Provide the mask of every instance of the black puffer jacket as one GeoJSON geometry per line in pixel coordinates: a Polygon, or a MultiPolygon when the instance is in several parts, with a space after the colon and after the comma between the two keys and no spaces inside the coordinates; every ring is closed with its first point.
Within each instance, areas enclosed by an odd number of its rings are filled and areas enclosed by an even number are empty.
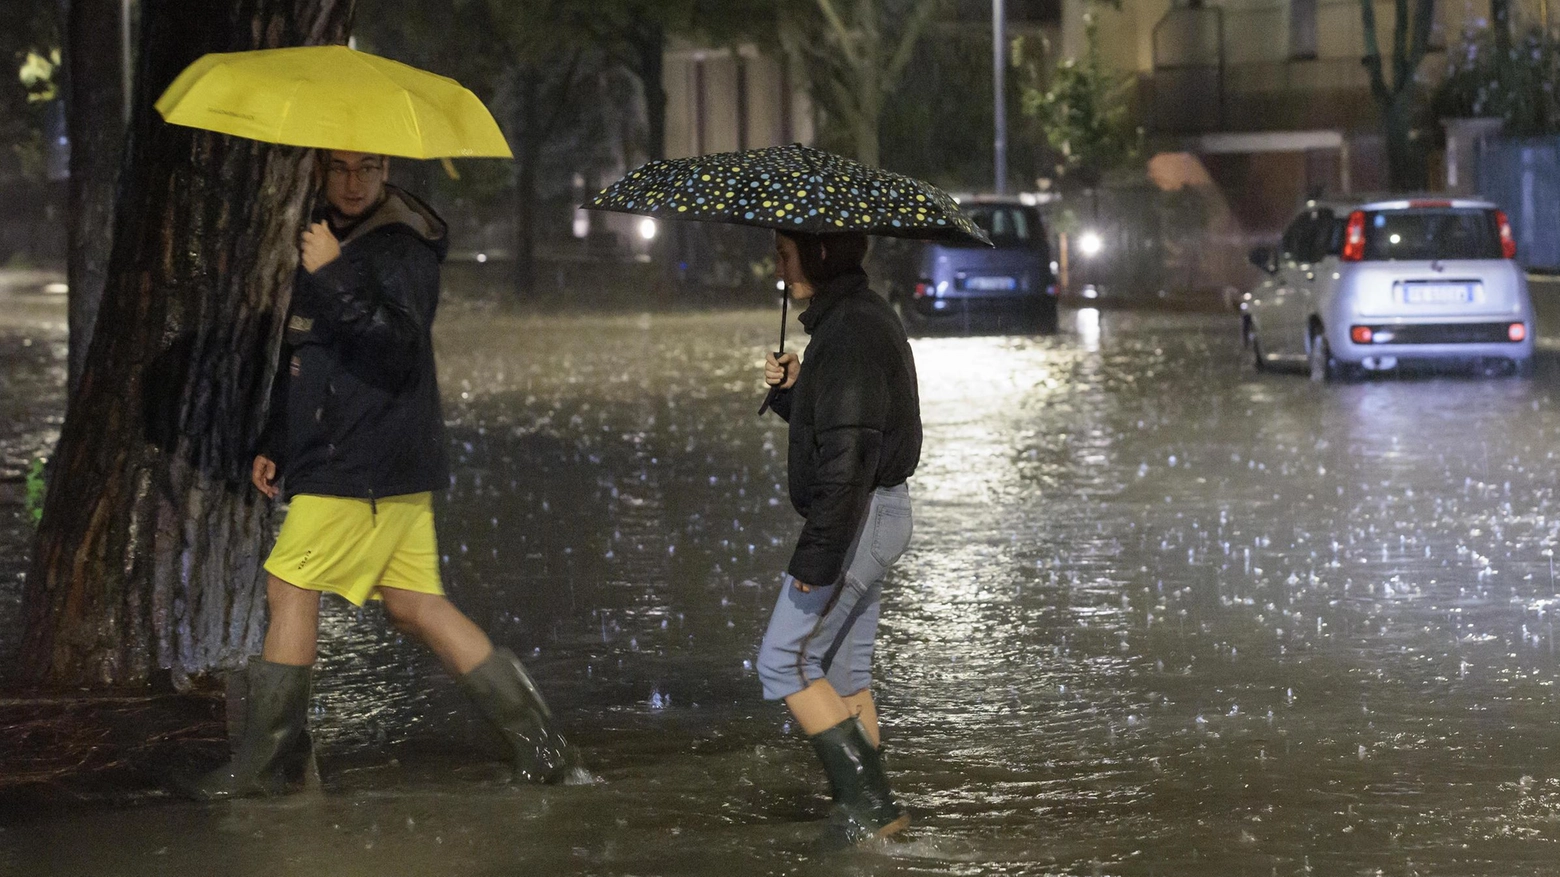
{"type": "Polygon", "coordinates": [[[917,468],[922,439],[917,380],[913,357],[901,324],[889,305],[869,288],[866,274],[853,271],[821,285],[800,319],[810,336],[796,385],[776,395],[772,408],[789,423],[788,475],[792,504],[807,519],[787,569],[800,582],[831,586],[841,575],[845,557],[875,488],[903,484],[917,468]]]}
{"type": "Polygon", "coordinates": [[[439,266],[447,250],[446,225],[431,208],[404,191],[388,186],[386,198],[371,214],[344,234],[341,256],[312,274],[300,269],[295,284],[269,422],[258,452],[277,461],[288,497],[302,493],[373,499],[448,487],[449,472],[431,336],[439,294],[439,266]]]}

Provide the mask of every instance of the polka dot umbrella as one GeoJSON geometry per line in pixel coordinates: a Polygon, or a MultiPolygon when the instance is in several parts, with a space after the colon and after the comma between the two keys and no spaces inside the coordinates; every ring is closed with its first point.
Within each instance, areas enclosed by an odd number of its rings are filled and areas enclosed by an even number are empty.
{"type": "Polygon", "coordinates": [[[585,208],[642,215],[663,219],[731,223],[812,234],[855,232],[916,239],[965,241],[992,245],[986,233],[961,211],[954,199],[934,185],[798,144],[745,151],[648,162],[585,203],[585,208]]]}
{"type": "MultiPolygon", "coordinates": [[[[993,245],[986,233],[961,211],[953,198],[933,185],[799,144],[646,163],[597,195],[584,208],[641,215],[662,219],[740,224],[810,234],[855,233],[929,240],[959,241],[993,245]]],[[[783,297],[779,354],[784,354],[789,294],[783,297]]],[[[775,395],[772,389],[758,410],[761,415],[767,410],[775,395]]]]}

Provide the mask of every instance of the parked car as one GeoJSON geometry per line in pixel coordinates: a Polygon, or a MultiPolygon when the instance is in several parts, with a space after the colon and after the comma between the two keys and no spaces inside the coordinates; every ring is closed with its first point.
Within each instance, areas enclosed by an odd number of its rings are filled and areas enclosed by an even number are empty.
{"type": "Polygon", "coordinates": [[[871,263],[873,275],[911,334],[928,331],[985,329],[1054,332],[1057,326],[1057,283],[1053,272],[1048,234],[1038,210],[1016,199],[993,196],[963,198],[960,207],[990,235],[995,247],[945,242],[918,242],[878,238],[871,263]]]}
{"type": "Polygon", "coordinates": [[[1491,202],[1465,199],[1402,198],[1391,200],[1312,201],[1289,224],[1278,247],[1252,250],[1251,261],[1269,275],[1241,303],[1243,332],[1258,370],[1282,363],[1304,366],[1314,380],[1327,380],[1428,362],[1459,361],[1485,368],[1527,373],[1533,353],[1533,311],[1524,271],[1515,261],[1516,247],[1506,215],[1491,202]]]}

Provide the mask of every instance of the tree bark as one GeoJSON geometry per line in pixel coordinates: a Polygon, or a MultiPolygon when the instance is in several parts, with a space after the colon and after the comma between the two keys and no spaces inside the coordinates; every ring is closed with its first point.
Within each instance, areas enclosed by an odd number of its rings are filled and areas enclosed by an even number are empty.
{"type": "Polygon", "coordinates": [[[165,671],[180,688],[197,674],[236,664],[257,647],[263,628],[263,548],[271,533],[272,507],[247,484],[251,451],[261,429],[297,257],[297,243],[310,193],[311,152],[165,125],[156,114],[152,102],[181,69],[204,53],[345,41],[354,0],[234,0],[196,3],[144,0],[135,100],[104,296],[77,393],[65,420],[26,588],[21,678],[45,687],[111,688],[143,686],[165,671]]]}
{"type": "Polygon", "coordinates": [[[646,106],[646,137],[645,148],[647,160],[657,160],[665,158],[667,95],[663,84],[665,43],[665,30],[658,22],[645,20],[632,32],[631,41],[636,59],[636,71],[642,87],[646,106]]]}
{"type": "Polygon", "coordinates": [[[1427,181],[1426,142],[1414,135],[1419,119],[1419,97],[1414,75],[1427,52],[1433,14],[1433,0],[1395,0],[1394,36],[1391,59],[1392,82],[1387,81],[1384,59],[1380,50],[1373,0],[1361,0],[1363,40],[1366,53],[1362,60],[1369,76],[1371,91],[1381,113],[1387,149],[1389,183],[1396,190],[1422,189],[1427,181]]]}
{"type": "Polygon", "coordinates": [[[111,248],[115,188],[119,174],[124,130],[122,54],[119,39],[120,0],[62,0],[68,7],[64,57],[68,80],[64,88],[70,146],[70,170],[68,220],[68,303],[69,343],[67,399],[73,394],[80,380],[103,292],[111,248]]]}

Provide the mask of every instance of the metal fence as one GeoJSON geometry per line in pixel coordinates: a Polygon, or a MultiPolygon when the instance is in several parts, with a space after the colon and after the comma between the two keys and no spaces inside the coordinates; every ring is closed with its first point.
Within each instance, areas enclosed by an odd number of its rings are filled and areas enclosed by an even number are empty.
{"type": "Polygon", "coordinates": [[[1478,156],[1478,189],[1481,195],[1501,206],[1508,215],[1517,244],[1517,259],[1525,268],[1543,271],[1560,271],[1560,137],[1536,137],[1532,138],[1492,138],[1485,140],[1478,156]]]}

